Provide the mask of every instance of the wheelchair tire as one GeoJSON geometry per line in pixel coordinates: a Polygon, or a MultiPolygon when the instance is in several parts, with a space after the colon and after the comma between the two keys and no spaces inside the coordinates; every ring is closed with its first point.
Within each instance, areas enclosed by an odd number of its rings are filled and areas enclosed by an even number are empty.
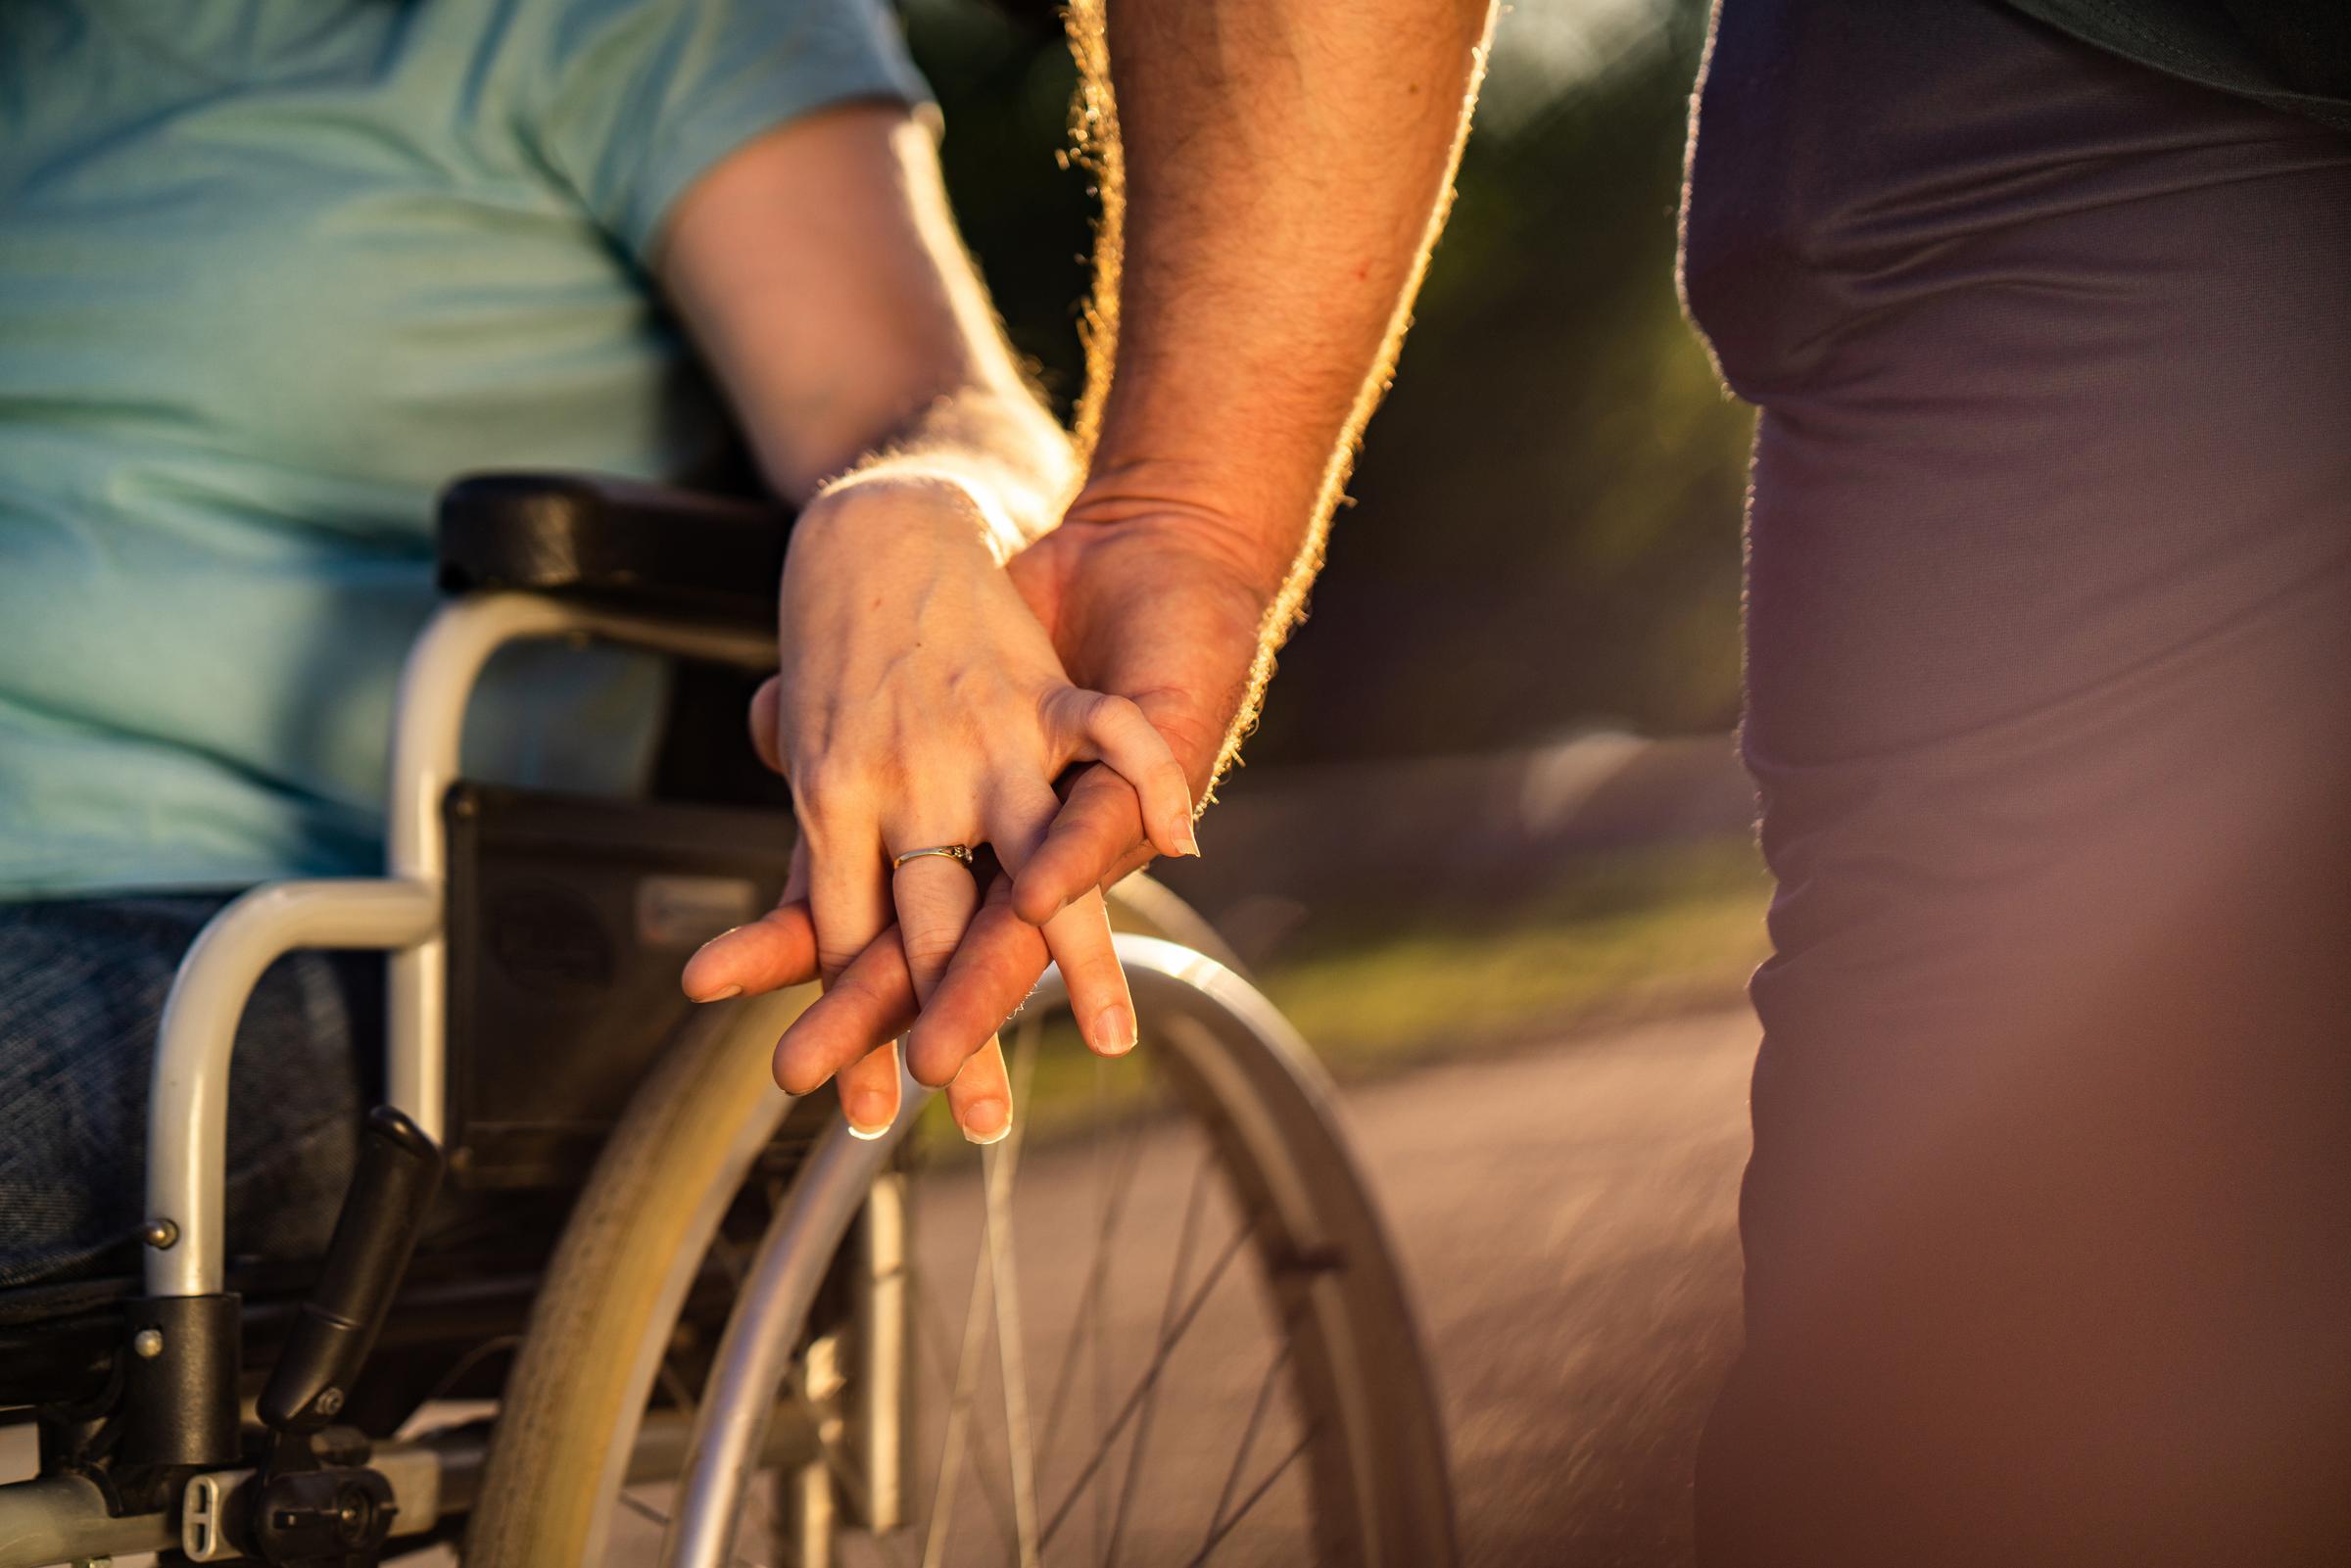
{"type": "MultiPolygon", "coordinates": [[[[1210,1548],[1238,1542],[1237,1560],[1449,1568],[1455,1554],[1450,1487],[1438,1408],[1399,1267],[1336,1119],[1320,1069],[1271,1007],[1225,966],[1151,941],[1155,973],[1131,969],[1145,1044],[1138,1063],[1095,1064],[1096,1080],[1126,1085],[1114,1124],[1144,1128],[1127,1141],[1190,1137],[1193,1210],[1206,1182],[1238,1224],[1223,1256],[1253,1260],[1257,1301],[1279,1354],[1231,1354],[1264,1380],[1229,1472],[1177,1502],[1209,1526],[1199,1556],[1149,1532],[1149,1502],[1128,1507],[1158,1387],[1215,1386],[1225,1365],[1161,1378],[1154,1360],[1141,1421],[1113,1436],[1068,1497],[1031,1497],[1020,1542],[999,1504],[990,1530],[976,1509],[940,1553],[938,1461],[904,1476],[912,1536],[856,1536],[860,1503],[847,1466],[827,1455],[841,1480],[823,1511],[840,1519],[840,1564],[894,1560],[927,1544],[923,1561],[1053,1561],[1031,1543],[1049,1512],[1092,1511],[1091,1530],[1131,1562],[1224,1560],[1210,1548]],[[1273,1498],[1297,1518],[1274,1555],[1253,1555],[1239,1517],[1279,1481],[1273,1498]],[[1253,1463],[1248,1449],[1277,1383],[1278,1412],[1253,1463]],[[1130,1087],[1146,1074],[1164,1103],[1146,1115],[1130,1087]],[[1107,1494],[1121,1480],[1113,1521],[1107,1494]]],[[[768,1048],[806,996],[703,1011],[644,1088],[600,1164],[553,1260],[502,1407],[463,1559],[492,1568],[576,1568],[637,1558],[610,1545],[626,1466],[693,1278],[786,1105],[767,1080],[768,1048]]],[[[945,1222],[926,1229],[949,1241],[973,1232],[967,1209],[982,1157],[941,1128],[938,1105],[892,1154],[887,1173],[902,1192],[923,1179],[924,1146],[940,1153],[945,1222]]],[[[1170,930],[1169,913],[1198,919],[1154,887],[1146,899],[1116,901],[1122,929],[1170,930]]],[[[918,1245],[906,1265],[916,1299],[929,1292],[933,1312],[962,1275],[918,1245]]],[[[1168,1301],[1188,1293],[1190,1240],[1167,1231],[1138,1238],[1148,1267],[1176,1253],[1168,1301]]],[[[859,1241],[845,1220],[812,1243],[811,1254],[849,1259],[859,1241]]],[[[777,1226],[809,1208],[806,1172],[784,1197],[777,1226]]],[[[757,1332],[761,1305],[745,1298],[727,1333],[757,1332]]],[[[931,1414],[975,1402],[958,1367],[954,1399],[929,1402],[931,1414]]],[[[737,1538],[733,1560],[766,1563],[783,1559],[737,1538]]],[[[1042,1004],[1024,1016],[1026,1050],[1037,1040],[1042,1004]]],[[[1179,1415],[1161,1414],[1160,1452],[1184,1452],[1165,1431],[1179,1415]]],[[[1050,1148],[1036,1162],[1074,1167],[1074,1155],[1050,1148]]],[[[784,1329],[801,1346],[807,1303],[784,1329]]],[[[851,1180],[878,1181],[880,1156],[851,1180]]],[[[1052,1405],[1071,1379],[1065,1354],[1052,1405]]],[[[830,1310],[841,1305],[838,1280],[826,1286],[830,1310]]],[[[984,1296],[975,1273],[969,1312],[984,1296]]],[[[1223,1415],[1228,1440],[1240,1409],[1223,1415]]]]}
{"type": "Polygon", "coordinates": [[[708,1006],[692,1013],[609,1139],[569,1219],[537,1296],[518,1356],[504,1390],[487,1464],[461,1551],[464,1562],[501,1568],[567,1568],[605,1561],[612,1509],[685,1302],[729,1208],[792,1104],[774,1085],[769,1065],[774,1041],[816,992],[810,986],[772,997],[708,1006]]]}

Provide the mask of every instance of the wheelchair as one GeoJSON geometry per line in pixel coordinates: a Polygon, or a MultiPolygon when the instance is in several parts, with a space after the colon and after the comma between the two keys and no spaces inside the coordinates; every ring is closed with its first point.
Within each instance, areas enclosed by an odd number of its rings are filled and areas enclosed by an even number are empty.
{"type": "Polygon", "coordinates": [[[742,686],[774,663],[774,594],[789,519],[774,507],[590,477],[509,474],[461,480],[443,497],[438,537],[443,604],[408,658],[394,721],[386,877],[266,883],[228,903],[186,954],[166,1008],[153,1069],[142,1277],[0,1290],[0,1425],[36,1429],[39,1475],[0,1488],[0,1568],[163,1552],[166,1560],[354,1567],[438,1545],[471,1565],[955,1563],[1324,1563],[1444,1568],[1456,1554],[1444,1435],[1405,1283],[1314,1060],[1198,916],[1140,876],[1111,898],[1143,1047],[1119,1064],[1084,1052],[1051,974],[1006,1035],[1017,1109],[1011,1137],[975,1149],[910,1080],[897,1123],[875,1141],[852,1137],[825,1095],[795,1104],[769,1079],[769,1049],[809,992],[688,1007],[674,977],[694,945],[773,902],[792,843],[780,794],[620,802],[490,789],[458,777],[458,737],[470,690],[493,652],[522,639],[647,648],[742,686]],[[227,1071],[244,1002],[272,959],[303,947],[387,953],[386,1083],[324,1259],[300,1269],[232,1259],[223,1226],[227,1071]]]}

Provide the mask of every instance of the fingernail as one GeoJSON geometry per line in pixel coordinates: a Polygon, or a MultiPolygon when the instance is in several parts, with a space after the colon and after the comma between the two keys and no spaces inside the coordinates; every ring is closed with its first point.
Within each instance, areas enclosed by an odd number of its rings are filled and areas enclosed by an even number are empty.
{"type": "Polygon", "coordinates": [[[1174,837],[1185,855],[1196,858],[1201,855],[1192,819],[1186,816],[1177,819],[1175,825],[1174,837]]]}
{"type": "Polygon", "coordinates": [[[713,1003],[734,998],[743,994],[743,987],[739,984],[730,984],[718,990],[701,995],[696,1000],[702,1003],[713,1003]]]}
{"type": "Polygon", "coordinates": [[[744,927],[737,926],[729,928],[707,939],[696,948],[695,957],[698,958],[702,954],[725,943],[744,927]]]}
{"type": "Polygon", "coordinates": [[[1011,1130],[1007,1103],[993,1098],[975,1101],[965,1109],[961,1124],[965,1137],[974,1144],[988,1145],[1000,1141],[1011,1130]]]}
{"type": "Polygon", "coordinates": [[[853,1135],[869,1141],[880,1137],[889,1129],[894,1120],[894,1108],[886,1095],[869,1092],[845,1098],[843,1107],[844,1117],[853,1135]]]}
{"type": "Polygon", "coordinates": [[[1098,1054],[1123,1057],[1136,1045],[1136,1032],[1131,1013],[1122,1005],[1114,1003],[1103,1008],[1096,1016],[1093,1045],[1098,1054]]]}

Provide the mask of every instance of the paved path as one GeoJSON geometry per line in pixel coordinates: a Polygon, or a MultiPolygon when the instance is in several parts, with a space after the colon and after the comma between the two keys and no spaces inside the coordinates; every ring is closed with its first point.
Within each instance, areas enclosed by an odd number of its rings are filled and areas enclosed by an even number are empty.
{"type": "Polygon", "coordinates": [[[1689,1559],[1688,1480],[1700,1424],[1737,1343],[1736,1185],[1748,1147],[1745,1098],[1757,1030],[1743,1013],[1662,1022],[1569,1046],[1427,1069],[1352,1092],[1347,1107],[1418,1292],[1452,1432],[1465,1558],[1478,1568],[1670,1568],[1689,1559]]]}
{"type": "MultiPolygon", "coordinates": [[[[1737,1343],[1736,1186],[1748,1145],[1746,1099],[1756,1027],[1743,1012],[1667,1022],[1501,1057],[1423,1069],[1349,1091],[1344,1104],[1419,1301],[1452,1436],[1465,1559],[1474,1568],[1676,1568],[1690,1557],[1688,1484],[1701,1423],[1737,1343]]],[[[1106,1323],[1116,1388],[1126,1388],[1156,1332],[1197,1154],[1188,1132],[1150,1137],[1126,1197],[1114,1289],[1095,1300],[1084,1293],[1098,1186],[1087,1178],[1082,1142],[1040,1149],[1022,1163],[1019,1247],[1032,1402],[1057,1380],[1044,1370],[1085,1324],[1106,1323]]],[[[1189,1558],[1242,1419],[1252,1404],[1271,1325],[1250,1293],[1219,1289],[1172,1360],[1142,1505],[1127,1531],[1128,1563],[1179,1563],[1189,1558]]],[[[926,1278],[968,1280],[980,1222],[978,1183],[966,1177],[933,1190],[922,1225],[926,1278]]],[[[1219,1551],[1238,1562],[1276,1564],[1295,1553],[1294,1521],[1260,1521],[1275,1528],[1236,1536],[1219,1551]]],[[[1078,1453],[1065,1442],[1038,1465],[1046,1499],[1072,1493],[1078,1453]]],[[[1239,1220],[1223,1212],[1202,1222],[1201,1237],[1232,1235],[1239,1220]]],[[[984,1535],[980,1507],[969,1503],[956,1523],[984,1535]]],[[[981,1407],[996,1401],[998,1384],[983,1378],[981,1407]]],[[[1303,1495],[1273,1493],[1267,1512],[1303,1495]]]]}
{"type": "MultiPolygon", "coordinates": [[[[1689,1559],[1688,1478],[1701,1421],[1736,1343],[1735,1182],[1747,1149],[1746,1085],[1756,1031],[1745,1014],[1673,1021],[1505,1057],[1428,1068],[1349,1091],[1346,1110],[1417,1292],[1451,1428],[1465,1558],[1471,1568],[1674,1568],[1689,1559]]],[[[1213,1409],[1245,1410],[1265,1327],[1237,1315],[1255,1309],[1224,1292],[1202,1326],[1185,1376],[1213,1409]]],[[[1051,1246],[1052,1215],[1024,1223],[1024,1242],[1043,1236],[1046,1267],[1025,1290],[1032,1338],[1054,1342],[1054,1313],[1074,1307],[1077,1250],[1051,1246]]],[[[1189,1162],[1171,1157],[1163,1170],[1149,1158],[1133,1197],[1135,1230],[1162,1251],[1178,1228],[1189,1162]]],[[[1148,1343],[1158,1291],[1116,1313],[1125,1344],[1148,1343]]],[[[1128,1561],[1163,1561],[1155,1532],[1138,1525],[1128,1561]]],[[[0,1444],[0,1475],[30,1469],[29,1446],[0,1444]]],[[[1185,1463],[1173,1434],[1153,1450],[1153,1468],[1185,1463]]]]}

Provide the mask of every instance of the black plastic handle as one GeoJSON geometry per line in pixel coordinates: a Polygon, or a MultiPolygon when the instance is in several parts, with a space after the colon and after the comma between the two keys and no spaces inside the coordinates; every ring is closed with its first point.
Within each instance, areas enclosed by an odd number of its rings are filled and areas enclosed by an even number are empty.
{"type": "Polygon", "coordinates": [[[444,1155],[439,1145],[402,1112],[380,1106],[367,1117],[356,1169],[329,1245],[321,1277],[298,1317],[258,1403],[264,1423],[280,1432],[315,1432],[342,1409],[352,1384],[378,1335],[443,1174],[444,1155]]]}

